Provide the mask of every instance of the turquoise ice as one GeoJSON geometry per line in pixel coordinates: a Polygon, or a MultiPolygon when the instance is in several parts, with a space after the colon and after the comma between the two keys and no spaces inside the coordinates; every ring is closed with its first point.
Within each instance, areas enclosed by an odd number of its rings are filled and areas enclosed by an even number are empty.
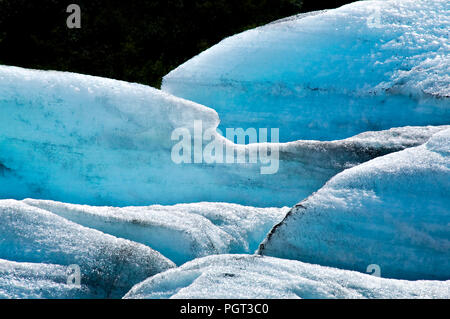
{"type": "Polygon", "coordinates": [[[431,125],[448,124],[450,120],[450,81],[448,73],[450,66],[450,45],[448,36],[450,3],[445,0],[410,0],[404,1],[395,0],[391,1],[360,1],[332,10],[297,16],[279,21],[229,37],[181,65],[163,78],[162,90],[213,108],[219,113],[221,121],[219,128],[234,127],[261,127],[280,128],[280,139],[285,142],[301,139],[330,140],[346,138],[365,131],[381,130],[404,125],[431,125]]]}

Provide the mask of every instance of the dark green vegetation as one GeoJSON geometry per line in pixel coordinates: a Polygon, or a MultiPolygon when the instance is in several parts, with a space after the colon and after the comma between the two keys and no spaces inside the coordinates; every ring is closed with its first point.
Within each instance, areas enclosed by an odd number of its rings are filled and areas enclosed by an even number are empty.
{"type": "Polygon", "coordinates": [[[12,65],[40,69],[51,69],[103,76],[133,82],[137,82],[159,87],[162,76],[183,62],[218,42],[225,37],[274,20],[302,12],[326,8],[333,8],[352,1],[339,0],[327,2],[308,0],[153,0],[146,1],[128,0],[0,0],[0,64],[12,65]],[[66,8],[71,2],[81,6],[81,29],[68,29],[66,25],[66,8]]]}

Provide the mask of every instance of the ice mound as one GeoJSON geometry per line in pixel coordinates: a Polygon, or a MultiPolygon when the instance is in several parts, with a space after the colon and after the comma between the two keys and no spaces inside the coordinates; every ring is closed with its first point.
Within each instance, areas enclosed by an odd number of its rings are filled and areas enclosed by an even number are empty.
{"type": "Polygon", "coordinates": [[[257,208],[224,203],[208,203],[182,204],[171,206],[162,206],[158,205],[141,207],[126,207],[122,208],[110,207],[98,207],[83,205],[76,205],[50,201],[25,199],[26,204],[46,210],[86,227],[93,228],[112,235],[144,244],[156,250],[174,262],[178,265],[196,258],[214,254],[233,253],[254,253],[259,245],[273,225],[281,221],[289,209],[287,207],[281,208],[257,208]]]}
{"type": "Polygon", "coordinates": [[[217,255],[194,260],[179,267],[154,276],[135,286],[126,294],[124,298],[135,299],[147,298],[151,299],[168,298],[258,298],[262,299],[271,298],[283,299],[288,298],[423,298],[448,298],[450,294],[450,281],[410,281],[381,278],[356,272],[326,267],[288,260],[250,255],[217,255]]]}
{"type": "Polygon", "coordinates": [[[67,284],[68,268],[60,265],[24,263],[18,263],[0,259],[0,299],[62,299],[89,298],[93,297],[87,286],[84,285],[78,286],[67,284]]]}
{"type": "Polygon", "coordinates": [[[180,190],[180,184],[187,183],[196,175],[199,179],[203,175],[196,166],[190,174],[171,161],[170,152],[173,143],[170,138],[173,130],[178,127],[192,128],[194,120],[202,121],[205,127],[216,127],[218,122],[217,114],[212,110],[194,103],[177,98],[150,87],[102,78],[62,72],[37,71],[0,65],[0,179],[0,198],[44,198],[79,203],[124,205],[156,202],[183,201],[183,195],[189,198],[189,193],[174,196],[180,190]]]}
{"type": "Polygon", "coordinates": [[[448,74],[450,67],[450,44],[448,36],[450,3],[446,0],[395,0],[391,1],[358,1],[340,8],[281,20],[228,38],[181,65],[163,78],[162,90],[213,108],[219,113],[221,120],[219,128],[234,127],[280,127],[280,141],[291,141],[301,139],[330,140],[345,138],[362,132],[409,125],[437,125],[450,123],[450,78],[448,74]]]}
{"type": "Polygon", "coordinates": [[[150,276],[174,266],[172,262],[159,253],[144,245],[121,239],[103,233],[99,231],[83,227],[47,211],[13,200],[0,200],[0,258],[18,262],[45,263],[66,266],[75,264],[80,267],[83,283],[88,287],[93,296],[117,298],[121,296],[135,284],[150,276]]]}
{"type": "MultiPolygon", "coordinates": [[[[171,155],[176,142],[171,139],[174,129],[186,127],[192,133],[195,120],[201,122],[204,129],[213,128],[213,139],[218,145],[249,153],[262,144],[242,145],[233,144],[215,131],[219,122],[218,114],[211,109],[170,95],[150,87],[102,78],[69,73],[28,70],[14,67],[0,66],[0,198],[40,198],[80,204],[119,206],[200,202],[228,202],[261,207],[274,207],[291,206],[321,187],[330,178],[342,170],[379,156],[423,143],[434,133],[444,127],[408,127],[362,134],[345,140],[332,142],[302,141],[271,145],[279,150],[279,161],[274,158],[273,165],[277,170],[272,174],[260,174],[267,165],[260,163],[226,163],[174,163],[171,155]]],[[[202,146],[209,142],[201,140],[202,146]]],[[[197,154],[193,146],[192,155],[197,154]]]]}
{"type": "Polygon", "coordinates": [[[334,177],[320,190],[294,207],[282,222],[274,227],[260,247],[261,254],[365,272],[369,264],[377,264],[381,269],[381,275],[385,277],[407,279],[450,279],[450,273],[450,129],[437,133],[424,145],[383,156],[344,171],[334,177]]]}

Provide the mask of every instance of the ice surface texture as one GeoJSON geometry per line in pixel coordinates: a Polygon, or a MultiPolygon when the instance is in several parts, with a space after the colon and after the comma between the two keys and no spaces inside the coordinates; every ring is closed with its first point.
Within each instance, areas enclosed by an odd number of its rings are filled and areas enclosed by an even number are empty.
{"type": "Polygon", "coordinates": [[[56,265],[39,263],[18,263],[0,259],[0,299],[49,299],[54,298],[63,299],[86,298],[92,298],[93,296],[87,286],[83,284],[79,287],[67,284],[68,268],[60,265],[56,265]]]}
{"type": "Polygon", "coordinates": [[[448,298],[450,294],[450,281],[409,281],[381,278],[352,271],[331,268],[294,261],[267,257],[247,255],[218,255],[194,260],[178,268],[167,271],[150,278],[132,288],[124,298],[136,299],[147,298],[151,299],[168,298],[304,298],[448,298]]]}
{"type": "Polygon", "coordinates": [[[181,184],[203,176],[198,167],[193,169],[191,173],[176,165],[171,165],[170,150],[173,144],[170,138],[172,130],[179,126],[192,127],[194,119],[201,120],[205,126],[216,126],[218,121],[217,114],[211,109],[169,95],[150,87],[107,79],[60,72],[33,71],[12,67],[0,66],[0,176],[0,198],[46,198],[78,203],[105,204],[114,204],[118,205],[174,201],[183,202],[183,194],[174,197],[181,184]]]}
{"type": "Polygon", "coordinates": [[[259,249],[261,254],[332,266],[364,272],[369,264],[379,264],[382,277],[409,279],[450,279],[450,273],[450,129],[435,134],[426,144],[377,158],[342,172],[334,177],[320,190],[294,207],[280,224],[274,227],[259,249]]]}
{"type": "Polygon", "coordinates": [[[450,79],[448,73],[450,66],[450,44],[448,35],[450,2],[446,0],[395,0],[391,1],[358,1],[340,8],[312,15],[297,16],[244,32],[226,39],[183,64],[164,77],[162,90],[213,108],[219,113],[221,120],[220,128],[233,127],[261,127],[280,128],[281,141],[304,139],[332,140],[345,138],[361,132],[408,125],[427,125],[448,124],[450,120],[450,79]]]}
{"type": "MultiPolygon", "coordinates": [[[[134,285],[127,298],[366,298],[449,298],[450,256],[450,128],[441,124],[450,124],[450,54],[448,34],[450,2],[442,0],[426,1],[362,1],[334,10],[289,18],[231,37],[189,61],[164,77],[163,89],[181,98],[146,86],[78,74],[29,70],[0,65],[0,198],[39,198],[59,201],[0,199],[0,298],[56,298],[121,297],[134,285]],[[279,148],[279,171],[272,175],[261,175],[261,164],[175,164],[171,158],[173,129],[183,127],[193,133],[194,121],[201,121],[204,129],[219,127],[219,117],[215,110],[183,99],[187,98],[218,110],[222,127],[280,128],[281,140],[293,142],[271,145],[279,148]],[[79,288],[65,285],[67,265],[80,265],[83,285],[79,288]],[[257,208],[217,202],[230,202],[264,207],[292,205],[309,195],[283,218],[287,208],[257,208]],[[362,274],[371,263],[380,266],[382,278],[362,274]],[[253,252],[271,227],[278,222],[259,247],[259,255],[204,255],[253,252]],[[169,206],[116,207],[120,206],[202,202],[169,206]],[[435,279],[448,281],[408,281],[396,279],[435,279]]],[[[259,145],[237,145],[215,132],[212,137],[219,144],[250,152],[259,145]]]]}
{"type": "Polygon", "coordinates": [[[150,276],[174,266],[172,262],[159,253],[144,245],[107,235],[99,231],[83,227],[47,211],[13,200],[0,200],[0,258],[12,261],[21,262],[44,263],[66,266],[74,264],[80,265],[83,283],[87,286],[94,297],[121,297],[133,285],[150,276]]]}
{"type": "MultiPolygon", "coordinates": [[[[362,134],[345,140],[329,142],[302,141],[280,144],[279,171],[272,175],[261,175],[261,163],[253,164],[175,164],[171,158],[171,149],[178,141],[171,141],[172,130],[182,126],[192,131],[194,120],[202,121],[204,129],[217,127],[219,120],[217,113],[211,109],[145,86],[107,79],[69,73],[36,71],[0,65],[0,198],[40,198],[80,204],[120,206],[158,204],[172,204],[204,201],[215,202],[228,202],[256,206],[291,206],[321,187],[330,178],[340,171],[379,156],[423,143],[441,127],[409,127],[362,134]]],[[[229,141],[217,134],[213,137],[224,145],[230,145],[229,141]]],[[[249,149],[256,146],[231,145],[232,147],[249,149]]]]}
{"type": "Polygon", "coordinates": [[[153,275],[174,266],[166,257],[180,264],[198,257],[215,254],[232,253],[253,253],[272,226],[284,217],[289,208],[258,208],[222,203],[179,204],[174,206],[116,207],[99,207],[69,204],[52,201],[27,199],[23,201],[0,200],[0,259],[0,291],[0,298],[75,298],[122,297],[132,286],[153,275]],[[68,266],[73,264],[81,266],[81,288],[67,286],[68,266]]]}
{"type": "Polygon", "coordinates": [[[83,205],[75,205],[58,202],[26,199],[25,203],[51,212],[86,227],[90,227],[115,236],[144,244],[158,251],[178,265],[195,258],[213,254],[234,253],[254,253],[270,229],[284,218],[289,208],[256,208],[224,203],[206,203],[182,204],[171,206],[162,206],[158,205],[139,207],[98,207],[83,205]]]}

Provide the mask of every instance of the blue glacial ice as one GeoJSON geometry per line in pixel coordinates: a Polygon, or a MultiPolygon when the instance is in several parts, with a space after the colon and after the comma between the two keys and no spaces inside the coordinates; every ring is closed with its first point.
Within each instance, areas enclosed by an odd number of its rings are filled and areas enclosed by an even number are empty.
{"type": "Polygon", "coordinates": [[[364,272],[371,263],[379,266],[383,277],[406,279],[450,279],[450,129],[436,133],[426,144],[383,156],[341,172],[326,183],[324,187],[294,207],[280,224],[275,226],[261,245],[259,250],[261,254],[364,272]]]}
{"type": "MultiPolygon", "coordinates": [[[[247,151],[257,148],[256,144],[246,146],[234,144],[215,132],[220,120],[215,110],[170,95],[146,86],[108,79],[69,73],[28,70],[14,67],[0,66],[0,198],[39,198],[79,204],[119,206],[186,203],[203,201],[236,203],[245,205],[272,207],[291,206],[321,187],[331,177],[343,170],[381,155],[424,143],[432,134],[445,127],[408,127],[364,133],[348,139],[328,142],[308,141],[274,144],[280,150],[275,174],[261,174],[262,169],[268,165],[260,163],[185,163],[177,164],[172,161],[171,152],[177,142],[170,139],[174,129],[182,127],[193,133],[194,121],[201,121],[204,128],[213,128],[213,140],[220,146],[247,151]]],[[[201,143],[208,144],[205,138],[201,143]]]]}
{"type": "Polygon", "coordinates": [[[450,66],[450,46],[448,34],[450,2],[446,0],[394,0],[390,1],[358,1],[337,9],[285,19],[229,37],[181,65],[163,78],[162,90],[213,108],[218,112],[221,119],[220,130],[229,127],[258,127],[280,128],[280,141],[290,141],[302,139],[327,140],[341,139],[363,132],[409,125],[431,125],[448,124],[450,120],[450,79],[448,73],[450,66]]]}
{"type": "Polygon", "coordinates": [[[381,278],[357,272],[309,264],[297,261],[251,255],[219,255],[201,258],[187,263],[182,266],[156,275],[133,287],[124,297],[129,299],[192,298],[256,298],[260,299],[275,298],[300,298],[304,299],[317,298],[448,298],[450,294],[450,281],[411,281],[381,278]]]}
{"type": "Polygon", "coordinates": [[[153,248],[178,265],[195,258],[214,254],[235,253],[254,253],[259,245],[273,225],[281,221],[289,209],[288,207],[280,208],[258,208],[225,203],[208,203],[180,204],[172,206],[162,206],[158,205],[137,207],[105,207],[69,204],[60,202],[26,199],[24,203],[53,213],[83,226],[99,230],[107,234],[141,243],[153,248]]]}
{"type": "Polygon", "coordinates": [[[163,91],[141,85],[71,73],[29,70],[0,65],[0,298],[57,298],[118,297],[137,298],[446,298],[450,297],[450,198],[450,102],[450,59],[448,1],[392,0],[384,1],[361,1],[333,10],[288,18],[230,37],[177,68],[164,78],[163,91]],[[180,128],[188,130],[191,157],[200,156],[210,139],[200,137],[200,152],[195,146],[194,122],[201,122],[217,146],[248,154],[263,145],[280,155],[273,174],[261,174],[268,163],[174,163],[172,132],[180,128]],[[228,127],[280,128],[281,143],[239,145],[219,134],[228,127]],[[65,284],[67,266],[74,264],[81,266],[81,288],[65,284]],[[380,267],[382,279],[364,273],[369,265],[380,267]],[[237,255],[256,251],[261,255],[237,255]]]}
{"type": "Polygon", "coordinates": [[[175,266],[171,261],[156,251],[144,245],[105,234],[99,231],[81,226],[48,211],[14,200],[0,200],[0,259],[18,262],[53,264],[67,267],[75,264],[79,266],[82,276],[82,281],[89,289],[91,297],[108,297],[115,298],[120,297],[135,284],[154,274],[175,266]]]}

